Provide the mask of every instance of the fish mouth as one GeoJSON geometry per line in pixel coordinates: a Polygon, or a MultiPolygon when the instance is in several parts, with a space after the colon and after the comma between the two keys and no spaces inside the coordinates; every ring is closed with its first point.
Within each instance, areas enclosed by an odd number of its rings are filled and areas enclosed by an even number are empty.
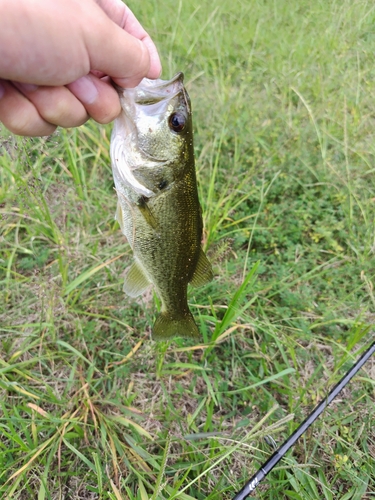
{"type": "Polygon", "coordinates": [[[143,105],[153,105],[165,99],[170,99],[172,98],[184,89],[183,81],[184,79],[184,74],[179,71],[171,80],[163,80],[159,79],[153,80],[144,78],[138,86],[132,90],[134,101],[136,104],[143,105]]]}
{"type": "Polygon", "coordinates": [[[134,114],[134,108],[136,105],[145,106],[152,106],[172,99],[180,93],[183,94],[186,107],[188,112],[190,112],[190,100],[183,84],[184,78],[183,72],[179,72],[169,80],[158,79],[154,80],[144,78],[137,87],[124,89],[116,85],[115,87],[119,94],[122,107],[126,114],[131,119],[134,114]]]}

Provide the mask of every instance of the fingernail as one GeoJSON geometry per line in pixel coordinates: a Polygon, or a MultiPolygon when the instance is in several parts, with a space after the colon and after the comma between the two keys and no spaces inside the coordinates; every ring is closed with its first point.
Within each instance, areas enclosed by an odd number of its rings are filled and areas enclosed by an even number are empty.
{"type": "Polygon", "coordinates": [[[26,83],[17,82],[13,82],[14,85],[22,91],[28,92],[32,92],[38,89],[38,85],[26,83]]]}
{"type": "Polygon", "coordinates": [[[69,84],[67,86],[72,92],[82,103],[87,104],[91,104],[97,99],[98,95],[98,91],[92,79],[88,76],[84,76],[69,84]]]}
{"type": "Polygon", "coordinates": [[[2,98],[5,92],[5,88],[3,84],[0,81],[0,99],[2,98]]]}

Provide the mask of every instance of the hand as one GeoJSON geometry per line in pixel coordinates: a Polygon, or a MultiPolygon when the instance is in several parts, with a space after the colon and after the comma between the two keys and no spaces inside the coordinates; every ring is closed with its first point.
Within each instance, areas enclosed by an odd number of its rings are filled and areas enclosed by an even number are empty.
{"type": "Polygon", "coordinates": [[[0,34],[0,121],[12,132],[20,135],[39,136],[51,134],[57,126],[70,127],[79,126],[91,117],[100,123],[107,123],[113,120],[121,111],[118,95],[111,84],[110,78],[122,87],[135,87],[144,77],[157,78],[161,71],[160,60],[154,43],[127,6],[119,0],[19,0],[15,1],[0,0],[0,16],[2,20],[0,34]]]}

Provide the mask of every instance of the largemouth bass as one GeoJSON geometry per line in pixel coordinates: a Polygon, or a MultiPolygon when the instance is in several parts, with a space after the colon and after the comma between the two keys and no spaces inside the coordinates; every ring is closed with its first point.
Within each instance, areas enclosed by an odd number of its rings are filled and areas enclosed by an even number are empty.
{"type": "Polygon", "coordinates": [[[123,291],[132,298],[141,295],[152,282],[161,302],[161,311],[153,326],[153,338],[157,340],[179,336],[189,338],[199,338],[199,332],[187,303],[187,288],[189,283],[194,286],[200,286],[212,280],[212,268],[201,246],[202,230],[202,218],[197,189],[194,159],[192,121],[190,100],[183,83],[183,74],[179,73],[169,81],[144,79],[136,88],[119,90],[122,112],[115,121],[110,148],[113,174],[118,200],[116,218],[134,253],[134,261],[126,273],[123,291]]]}

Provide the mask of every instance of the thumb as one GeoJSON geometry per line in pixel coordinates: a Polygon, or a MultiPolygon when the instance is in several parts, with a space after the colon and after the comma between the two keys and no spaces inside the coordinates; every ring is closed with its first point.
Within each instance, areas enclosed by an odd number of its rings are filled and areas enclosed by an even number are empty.
{"type": "Polygon", "coordinates": [[[86,40],[86,47],[89,55],[91,70],[96,70],[101,71],[112,78],[117,84],[123,87],[134,87],[146,76],[157,78],[159,71],[155,71],[153,67],[150,75],[151,57],[157,56],[156,48],[149,37],[142,41],[128,33],[108,18],[103,13],[102,22],[93,30],[90,26],[90,32],[86,40]]]}

